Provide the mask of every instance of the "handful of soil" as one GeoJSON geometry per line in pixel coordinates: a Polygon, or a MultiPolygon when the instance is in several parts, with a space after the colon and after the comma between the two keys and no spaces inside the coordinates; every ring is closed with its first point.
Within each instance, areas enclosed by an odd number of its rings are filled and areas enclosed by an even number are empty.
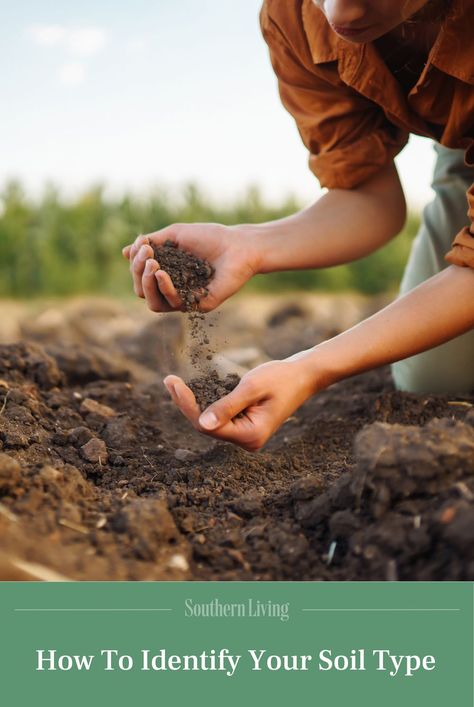
{"type": "Polygon", "coordinates": [[[157,246],[152,245],[155,259],[159,262],[160,268],[168,273],[187,311],[192,311],[197,309],[200,299],[208,294],[207,287],[214,274],[214,268],[206,261],[201,259],[194,255],[180,250],[173,241],[167,240],[163,245],[157,246]]]}
{"type": "Polygon", "coordinates": [[[212,371],[202,376],[194,378],[187,383],[194,394],[201,411],[206,409],[210,405],[226,395],[236,388],[240,381],[240,377],[236,374],[228,374],[224,379],[220,379],[217,371],[212,371]]]}

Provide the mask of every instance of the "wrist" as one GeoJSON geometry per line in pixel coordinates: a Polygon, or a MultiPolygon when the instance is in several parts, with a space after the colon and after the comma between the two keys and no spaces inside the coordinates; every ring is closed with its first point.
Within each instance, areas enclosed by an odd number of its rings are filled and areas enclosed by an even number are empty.
{"type": "Polygon", "coordinates": [[[330,386],[335,381],[327,364],[324,356],[319,355],[319,346],[303,351],[301,351],[286,359],[294,365],[295,375],[295,383],[304,389],[308,391],[307,398],[330,386]]]}
{"type": "Polygon", "coordinates": [[[249,262],[255,275],[268,273],[272,272],[270,253],[271,253],[273,228],[271,223],[263,224],[241,224],[230,227],[242,240],[248,257],[249,262]]]}

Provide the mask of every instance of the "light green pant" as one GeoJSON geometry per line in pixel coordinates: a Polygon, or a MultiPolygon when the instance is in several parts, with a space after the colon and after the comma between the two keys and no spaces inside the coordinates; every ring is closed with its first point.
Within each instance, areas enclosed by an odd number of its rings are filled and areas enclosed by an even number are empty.
{"type": "MultiPolygon", "coordinates": [[[[400,288],[401,296],[448,266],[444,258],[456,233],[468,223],[466,191],[474,181],[474,169],[464,165],[464,151],[449,149],[435,144],[437,158],[432,186],[435,192],[435,199],[425,207],[421,226],[413,245],[400,288]]],[[[401,390],[413,392],[444,393],[458,393],[474,391],[474,329],[467,333],[447,343],[392,365],[392,372],[396,387],[401,390]]]]}

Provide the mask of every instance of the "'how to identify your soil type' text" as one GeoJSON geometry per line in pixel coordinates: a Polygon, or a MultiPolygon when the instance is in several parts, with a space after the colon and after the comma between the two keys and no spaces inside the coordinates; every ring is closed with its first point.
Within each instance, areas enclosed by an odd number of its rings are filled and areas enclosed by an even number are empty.
{"type": "Polygon", "coordinates": [[[340,672],[350,671],[354,672],[375,671],[384,672],[391,677],[413,677],[418,673],[435,671],[437,659],[431,655],[397,655],[386,649],[353,649],[349,652],[339,654],[331,649],[322,649],[314,654],[274,654],[264,649],[248,649],[244,655],[231,653],[227,648],[205,650],[201,653],[181,655],[173,654],[164,649],[154,652],[145,648],[136,656],[120,653],[117,649],[102,649],[98,655],[61,655],[55,650],[36,650],[36,671],[89,671],[94,668],[110,672],[117,671],[127,672],[133,670],[161,672],[198,671],[220,672],[232,677],[240,667],[251,671],[286,672],[293,671],[304,672],[316,669],[321,672],[335,671],[340,672]]]}

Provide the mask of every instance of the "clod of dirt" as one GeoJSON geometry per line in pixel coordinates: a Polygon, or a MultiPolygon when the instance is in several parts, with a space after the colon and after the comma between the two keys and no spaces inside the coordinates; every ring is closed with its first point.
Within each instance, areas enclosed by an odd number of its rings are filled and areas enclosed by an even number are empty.
{"type": "Polygon", "coordinates": [[[224,379],[220,379],[217,371],[211,371],[199,377],[194,378],[187,383],[194,394],[201,411],[205,410],[208,406],[225,396],[237,387],[240,381],[239,375],[233,374],[228,374],[224,379]]]}
{"type": "Polygon", "coordinates": [[[12,489],[14,489],[20,477],[20,466],[18,462],[7,454],[0,453],[0,496],[4,490],[5,491],[12,489]]]}
{"type": "Polygon", "coordinates": [[[110,523],[113,530],[117,533],[127,536],[133,553],[139,559],[147,561],[157,561],[166,558],[171,562],[171,567],[184,571],[188,569],[187,557],[188,553],[186,546],[181,542],[181,537],[164,501],[157,499],[135,499],[111,518],[110,523]],[[176,567],[176,554],[182,556],[186,563],[182,562],[180,567],[176,567]]]}
{"type": "Polygon", "coordinates": [[[117,413],[110,406],[104,405],[90,398],[85,398],[81,404],[80,408],[80,412],[86,415],[91,415],[100,419],[106,420],[112,417],[116,416],[117,413]]]}
{"type": "Polygon", "coordinates": [[[106,464],[108,460],[107,448],[105,442],[97,438],[92,438],[84,445],[80,449],[81,456],[87,461],[93,463],[106,464]]]}
{"type": "Polygon", "coordinates": [[[92,431],[84,426],[80,426],[72,429],[67,433],[66,437],[66,441],[70,442],[73,446],[77,447],[81,447],[87,443],[94,436],[92,431]]]}
{"type": "Polygon", "coordinates": [[[474,536],[474,516],[472,484],[474,473],[474,435],[471,427],[462,422],[445,418],[432,420],[424,427],[376,422],[366,427],[357,435],[355,443],[356,466],[352,475],[344,475],[326,491],[311,498],[295,499],[295,515],[302,527],[313,529],[327,538],[326,542],[337,542],[335,561],[360,578],[377,576],[388,580],[412,578],[414,572],[418,579],[443,576],[449,562],[452,574],[459,578],[473,575],[474,564],[467,565],[461,560],[452,558],[452,547],[459,556],[470,556],[474,536]]]}
{"type": "MultiPolygon", "coordinates": [[[[65,376],[67,383],[72,385],[89,383],[93,381],[106,379],[112,381],[126,381],[130,379],[130,372],[120,361],[116,361],[111,353],[91,346],[87,349],[81,346],[52,345],[48,347],[47,352],[58,368],[58,374],[65,376]]],[[[53,374],[49,374],[52,384],[58,386],[54,369],[53,374]]],[[[51,383],[46,387],[52,387],[51,383]]]]}
{"type": "Polygon", "coordinates": [[[168,240],[161,246],[152,246],[155,258],[159,264],[160,268],[168,273],[182,301],[186,311],[192,311],[196,309],[200,299],[208,293],[207,287],[214,273],[212,266],[207,262],[190,253],[182,251],[172,241],[168,240]]]}
{"type": "Polygon", "coordinates": [[[1,352],[0,359],[0,370],[5,373],[5,371],[12,372],[12,380],[19,379],[24,375],[35,383],[41,390],[48,390],[62,384],[64,377],[55,360],[39,345],[32,343],[20,343],[10,348],[4,347],[1,352]]]}
{"type": "MultiPolygon", "coordinates": [[[[66,465],[61,469],[54,468],[49,465],[45,465],[31,478],[29,491],[31,497],[40,489],[45,496],[41,499],[47,507],[49,499],[48,496],[58,499],[63,507],[66,503],[73,504],[81,501],[81,499],[90,499],[95,497],[95,489],[92,484],[85,479],[78,469],[70,465],[66,465]]],[[[32,498],[28,498],[29,504],[32,505],[32,498]]]]}
{"type": "Polygon", "coordinates": [[[136,426],[127,415],[122,417],[115,417],[108,421],[101,434],[108,445],[116,450],[122,451],[135,448],[137,436],[136,426]]]}
{"type": "Polygon", "coordinates": [[[175,458],[179,461],[190,461],[195,459],[196,457],[195,453],[190,450],[182,448],[178,448],[175,452],[174,454],[175,458]]]}
{"type": "Polygon", "coordinates": [[[0,431],[0,441],[5,447],[13,449],[26,449],[29,445],[29,440],[28,436],[17,431],[5,429],[0,431]]]}
{"type": "MultiPolygon", "coordinates": [[[[376,423],[363,430],[356,438],[355,451],[358,462],[358,468],[364,471],[359,477],[364,486],[370,493],[370,506],[375,517],[380,516],[396,500],[416,495],[429,493],[436,494],[462,476],[469,470],[474,473],[474,436],[471,429],[462,423],[445,418],[440,420],[433,420],[424,428],[376,423]]],[[[359,493],[363,490],[358,488],[355,493],[359,493]]]]}
{"type": "Polygon", "coordinates": [[[293,483],[289,490],[291,497],[296,501],[304,501],[308,499],[312,499],[320,493],[322,489],[322,483],[320,478],[311,476],[304,477],[293,483]]]}
{"type": "Polygon", "coordinates": [[[262,509],[262,497],[254,493],[252,494],[248,494],[232,501],[230,505],[237,514],[246,517],[258,516],[262,509]]]}

